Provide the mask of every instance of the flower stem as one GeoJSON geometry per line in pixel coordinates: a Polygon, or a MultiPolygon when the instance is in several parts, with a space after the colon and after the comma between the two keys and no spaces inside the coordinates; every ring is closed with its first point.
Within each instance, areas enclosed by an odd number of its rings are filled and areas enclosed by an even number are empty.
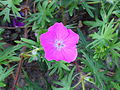
{"type": "Polygon", "coordinates": [[[85,90],[84,80],[82,80],[82,90],[85,90]]]}
{"type": "MultiPolygon", "coordinates": [[[[78,83],[74,86],[72,87],[75,88],[82,82],[82,79],[80,79],[78,83]]],[[[81,75],[81,74],[80,73],[80,75],[81,75]]]]}
{"type": "Polygon", "coordinates": [[[74,86],[71,88],[76,88],[81,82],[82,84],[82,89],[85,90],[85,86],[84,81],[87,76],[91,74],[92,73],[88,73],[88,74],[83,76],[82,72],[81,74],[80,72],[80,79],[78,83],[74,86]]]}
{"type": "Polygon", "coordinates": [[[72,87],[75,88],[81,83],[81,80],[79,80],[79,82],[74,86],[72,87]]]}

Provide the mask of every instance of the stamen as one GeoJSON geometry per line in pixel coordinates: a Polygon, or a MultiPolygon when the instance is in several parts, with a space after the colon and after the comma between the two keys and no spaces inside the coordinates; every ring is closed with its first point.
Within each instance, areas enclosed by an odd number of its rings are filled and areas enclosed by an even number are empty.
{"type": "Polygon", "coordinates": [[[62,40],[56,40],[55,42],[55,46],[58,50],[64,47],[65,46],[62,40]]]}

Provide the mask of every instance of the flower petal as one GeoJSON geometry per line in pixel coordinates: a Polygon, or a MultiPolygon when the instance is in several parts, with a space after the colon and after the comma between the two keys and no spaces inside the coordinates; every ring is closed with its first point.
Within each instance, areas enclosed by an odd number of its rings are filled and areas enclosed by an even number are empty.
{"type": "Polygon", "coordinates": [[[77,48],[73,47],[69,48],[64,48],[62,51],[62,53],[64,57],[64,61],[68,62],[69,63],[75,60],[77,56],[77,48]]]}
{"type": "Polygon", "coordinates": [[[19,26],[23,26],[26,25],[22,22],[18,22],[17,21],[16,26],[21,27],[19,26]]]}
{"type": "Polygon", "coordinates": [[[53,30],[55,34],[56,33],[58,41],[59,40],[61,40],[62,38],[62,40],[67,37],[69,33],[68,32],[66,27],[61,23],[56,23],[48,29],[48,31],[52,31],[53,33],[53,30]]]}
{"type": "Polygon", "coordinates": [[[79,35],[75,33],[70,29],[68,29],[69,35],[68,36],[64,41],[66,45],[71,45],[72,44],[76,45],[78,43],[79,39],[79,35]]]}
{"type": "Polygon", "coordinates": [[[55,33],[51,32],[53,31],[49,31],[43,34],[41,34],[40,39],[41,45],[44,47],[54,46],[54,44],[56,37],[55,33]]]}
{"type": "Polygon", "coordinates": [[[50,49],[46,48],[44,49],[45,51],[45,58],[48,60],[54,60],[59,61],[64,60],[64,58],[61,52],[61,51],[56,50],[56,48],[48,48],[50,49]]]}

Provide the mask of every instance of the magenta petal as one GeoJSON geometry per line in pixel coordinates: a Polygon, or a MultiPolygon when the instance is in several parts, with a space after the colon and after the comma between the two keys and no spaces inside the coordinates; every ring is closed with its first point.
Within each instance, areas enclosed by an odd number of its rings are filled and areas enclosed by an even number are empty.
{"type": "Polygon", "coordinates": [[[77,55],[77,49],[75,47],[71,48],[73,47],[69,48],[64,48],[62,51],[63,55],[65,59],[63,60],[69,63],[74,61],[76,59],[77,55]]]}
{"type": "Polygon", "coordinates": [[[67,28],[61,23],[56,23],[47,30],[55,33],[56,33],[57,37],[57,39],[60,39],[58,40],[63,39],[67,37],[69,33],[67,32],[67,28]]]}
{"type": "Polygon", "coordinates": [[[62,51],[57,51],[56,48],[47,48],[43,49],[45,50],[45,58],[48,60],[54,60],[59,61],[64,60],[64,58],[61,52],[62,51]]]}
{"type": "Polygon", "coordinates": [[[79,39],[79,35],[75,33],[70,29],[68,29],[69,35],[68,36],[64,41],[66,45],[71,45],[72,44],[76,45],[78,43],[79,39]]]}
{"type": "Polygon", "coordinates": [[[48,32],[47,32],[43,34],[41,34],[40,39],[41,45],[44,47],[54,46],[55,39],[56,37],[55,33],[54,33],[50,31],[48,32]]]}

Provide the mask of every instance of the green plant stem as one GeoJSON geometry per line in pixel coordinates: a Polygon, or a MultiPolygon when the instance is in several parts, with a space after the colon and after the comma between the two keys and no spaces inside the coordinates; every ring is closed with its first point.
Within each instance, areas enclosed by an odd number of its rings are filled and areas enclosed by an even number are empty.
{"type": "Polygon", "coordinates": [[[81,80],[79,80],[79,82],[74,86],[72,87],[75,88],[81,83],[81,80]]]}
{"type": "Polygon", "coordinates": [[[84,79],[84,78],[80,79],[79,82],[72,88],[76,88],[81,82],[82,84],[82,90],[85,90],[84,79]]]}
{"type": "MultiPolygon", "coordinates": [[[[21,54],[21,56],[25,57],[28,56],[28,57],[32,55],[29,53],[32,53],[32,50],[21,54]]],[[[37,48],[37,50],[35,51],[40,51],[44,49],[41,47],[42,48],[37,48]]],[[[34,50],[35,50],[35,49],[34,48],[34,50]]]]}
{"type": "Polygon", "coordinates": [[[82,73],[80,73],[81,78],[80,79],[78,83],[74,86],[71,88],[76,88],[81,82],[82,84],[82,86],[83,90],[85,90],[85,86],[84,83],[85,77],[86,77],[92,73],[89,73],[86,75],[84,77],[82,73]]]}
{"type": "Polygon", "coordinates": [[[87,4],[97,4],[102,2],[100,1],[97,1],[93,2],[87,2],[87,4]]]}
{"type": "MultiPolygon", "coordinates": [[[[72,87],[75,88],[80,84],[82,80],[80,79],[78,83],[74,86],[72,87]]],[[[81,75],[81,74],[80,73],[80,75],[81,75]]]]}
{"type": "Polygon", "coordinates": [[[82,89],[85,90],[84,80],[82,80],[82,89]]]}

